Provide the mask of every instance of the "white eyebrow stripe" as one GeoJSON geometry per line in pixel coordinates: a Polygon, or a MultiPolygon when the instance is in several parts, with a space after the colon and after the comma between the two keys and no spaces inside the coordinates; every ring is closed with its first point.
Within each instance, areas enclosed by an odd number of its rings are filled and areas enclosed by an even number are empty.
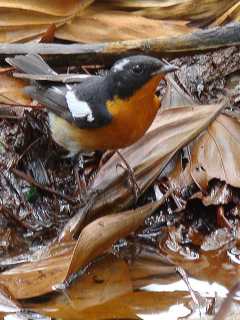
{"type": "Polygon", "coordinates": [[[92,111],[90,107],[86,101],[79,100],[76,96],[73,90],[68,88],[69,89],[66,94],[66,99],[69,109],[71,113],[74,118],[86,118],[86,121],[91,122],[95,121],[94,120],[94,117],[92,111]]]}
{"type": "Polygon", "coordinates": [[[126,65],[130,62],[129,59],[125,58],[121,60],[114,65],[113,70],[114,72],[118,71],[122,71],[123,70],[125,65],[126,65]]]}

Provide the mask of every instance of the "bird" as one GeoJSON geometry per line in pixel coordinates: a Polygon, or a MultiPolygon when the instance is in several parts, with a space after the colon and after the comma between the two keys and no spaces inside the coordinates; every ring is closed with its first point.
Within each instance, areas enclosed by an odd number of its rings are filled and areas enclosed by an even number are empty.
{"type": "MultiPolygon", "coordinates": [[[[178,68],[170,63],[164,62],[157,58],[145,55],[134,55],[122,58],[116,61],[108,71],[102,75],[79,75],[78,80],[69,82],[62,82],[54,81],[58,74],[37,54],[29,54],[25,55],[18,55],[12,58],[6,58],[7,62],[23,74],[29,75],[30,83],[24,89],[25,93],[45,107],[48,111],[49,125],[53,140],[69,152],[69,156],[73,156],[82,152],[113,150],[124,148],[134,143],[143,136],[152,123],[160,107],[160,100],[155,93],[160,81],[167,73],[176,71],[178,68]],[[38,79],[37,75],[43,75],[42,80],[31,80],[34,76],[38,79]]],[[[71,73],[67,76],[71,79],[71,73]]]]}

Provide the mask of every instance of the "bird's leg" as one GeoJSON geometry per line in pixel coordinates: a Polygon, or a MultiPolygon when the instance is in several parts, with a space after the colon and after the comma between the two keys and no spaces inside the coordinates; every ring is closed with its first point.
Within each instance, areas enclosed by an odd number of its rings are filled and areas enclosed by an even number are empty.
{"type": "MultiPolygon", "coordinates": [[[[124,157],[120,152],[118,149],[116,152],[126,167],[128,172],[130,181],[132,188],[133,193],[135,202],[136,203],[141,193],[141,190],[137,182],[136,177],[133,170],[127,161],[124,157]]],[[[120,166],[123,168],[124,167],[120,164],[117,165],[120,166]]]]}
{"type": "Polygon", "coordinates": [[[84,203],[85,203],[87,194],[87,189],[85,177],[84,173],[85,163],[82,152],[81,154],[80,152],[75,158],[74,172],[78,188],[79,200],[84,203]]]}

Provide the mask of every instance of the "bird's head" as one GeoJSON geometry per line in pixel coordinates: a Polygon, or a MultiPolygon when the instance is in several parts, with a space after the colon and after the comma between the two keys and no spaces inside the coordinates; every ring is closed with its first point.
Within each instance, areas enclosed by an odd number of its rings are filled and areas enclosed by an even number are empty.
{"type": "Polygon", "coordinates": [[[156,58],[148,56],[142,55],[135,55],[137,56],[132,56],[118,60],[112,67],[109,74],[111,79],[111,83],[113,94],[121,98],[127,98],[134,94],[137,90],[141,88],[149,82],[153,82],[156,87],[160,79],[164,78],[165,74],[175,71],[179,68],[169,63],[166,63],[156,58]]]}

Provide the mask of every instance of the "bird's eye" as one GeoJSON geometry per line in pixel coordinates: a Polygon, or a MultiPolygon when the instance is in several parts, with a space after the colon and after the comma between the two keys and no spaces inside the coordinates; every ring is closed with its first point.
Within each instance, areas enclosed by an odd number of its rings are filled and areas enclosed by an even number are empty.
{"type": "Polygon", "coordinates": [[[132,72],[135,74],[141,74],[143,71],[143,66],[139,64],[137,64],[132,67],[132,72]]]}

